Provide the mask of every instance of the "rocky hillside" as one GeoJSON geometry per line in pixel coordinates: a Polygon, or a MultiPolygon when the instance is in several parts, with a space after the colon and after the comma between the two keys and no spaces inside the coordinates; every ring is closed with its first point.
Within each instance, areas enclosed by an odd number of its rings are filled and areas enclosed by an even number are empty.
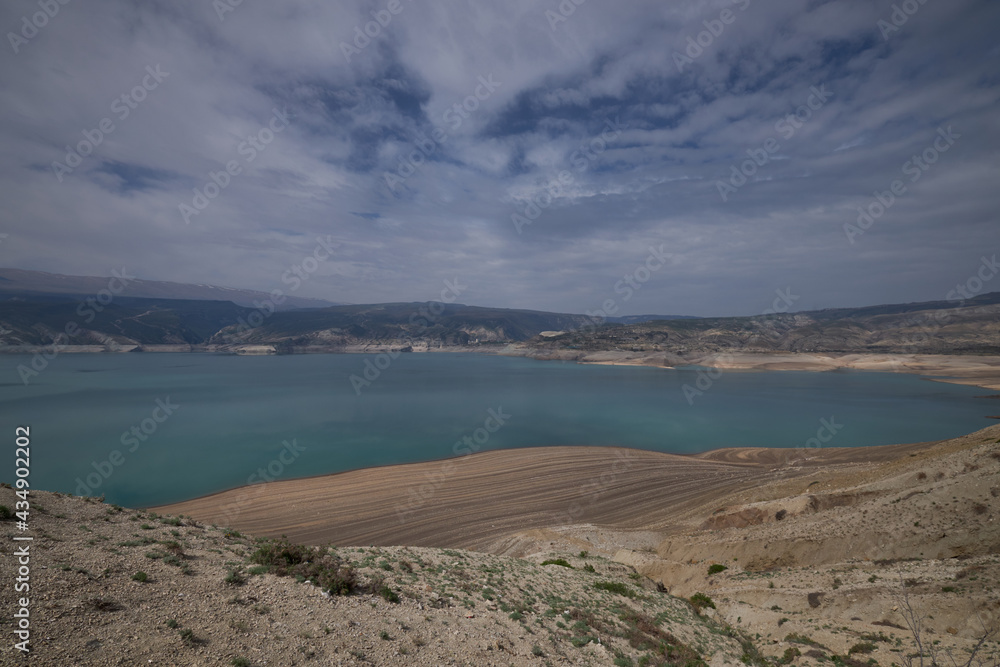
{"type": "Polygon", "coordinates": [[[538,354],[570,352],[577,354],[599,351],[624,351],[645,354],[662,354],[672,363],[722,352],[794,352],[928,354],[1000,354],[1000,293],[991,293],[965,301],[921,303],[745,317],[660,321],[568,331],[560,335],[547,334],[531,341],[529,347],[538,354]]]}
{"type": "MultiPolygon", "coordinates": [[[[731,628],[698,613],[707,603],[674,598],[623,564],[581,553],[521,559],[465,551],[422,548],[307,547],[259,539],[182,517],[169,517],[106,505],[99,501],[32,491],[29,532],[18,532],[10,518],[0,523],[7,544],[16,535],[30,535],[31,665],[164,665],[558,665],[725,665],[756,657],[752,644],[731,628]]],[[[23,664],[10,640],[0,650],[0,664],[23,664]]],[[[4,610],[15,609],[14,587],[5,584],[0,597],[4,610]]],[[[14,491],[0,488],[0,504],[14,508],[14,491]]],[[[4,576],[14,579],[13,559],[5,559],[4,576]]],[[[2,622],[10,639],[13,621],[9,612],[2,622]]]]}

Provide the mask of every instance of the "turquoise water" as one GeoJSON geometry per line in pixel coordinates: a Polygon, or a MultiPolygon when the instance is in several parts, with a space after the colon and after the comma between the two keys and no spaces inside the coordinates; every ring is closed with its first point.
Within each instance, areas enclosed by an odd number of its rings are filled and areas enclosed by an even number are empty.
{"type": "Polygon", "coordinates": [[[129,354],[125,355],[60,355],[25,387],[16,370],[31,360],[24,356],[0,356],[0,405],[11,448],[0,479],[13,480],[13,426],[30,424],[32,439],[32,488],[106,496],[108,501],[130,506],[145,506],[182,500],[244,484],[259,468],[285,479],[386,464],[429,460],[455,455],[454,444],[464,436],[484,440],[481,450],[552,445],[615,445],[679,453],[693,453],[726,446],[800,447],[817,435],[822,418],[840,425],[829,446],[857,446],[933,440],[964,434],[994,423],[984,417],[997,411],[982,389],[928,381],[915,375],[859,372],[724,372],[690,405],[681,388],[695,385],[699,369],[670,370],[638,367],[594,366],[464,354],[408,354],[396,359],[358,396],[348,378],[363,374],[367,357],[355,355],[241,357],[200,354],[129,354]],[[490,408],[509,416],[501,427],[488,419],[490,408]],[[168,416],[155,401],[177,405],[168,416]],[[127,434],[134,426],[143,440],[127,434]]]}

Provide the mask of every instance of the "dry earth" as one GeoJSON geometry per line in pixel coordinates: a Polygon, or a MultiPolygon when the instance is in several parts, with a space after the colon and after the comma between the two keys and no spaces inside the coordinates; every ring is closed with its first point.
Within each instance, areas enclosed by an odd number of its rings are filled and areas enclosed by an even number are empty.
{"type": "MultiPolygon", "coordinates": [[[[5,641],[0,653],[0,664],[57,666],[320,665],[596,665],[657,664],[669,654],[672,664],[735,665],[751,645],[723,624],[698,615],[690,603],[670,596],[623,564],[590,554],[561,555],[563,564],[454,550],[411,547],[369,548],[306,548],[260,540],[192,520],[110,506],[95,500],[33,491],[29,533],[18,532],[13,521],[0,521],[8,545],[14,535],[30,535],[31,652],[26,656],[13,648],[11,612],[3,615],[5,641]],[[337,593],[351,580],[350,595],[337,593]],[[337,573],[331,596],[329,573],[337,573]]],[[[15,610],[13,586],[4,584],[0,598],[4,610],[15,610]]],[[[14,558],[4,557],[3,578],[10,583],[15,575],[14,558]]],[[[14,490],[2,488],[0,503],[13,507],[14,490]]]]}

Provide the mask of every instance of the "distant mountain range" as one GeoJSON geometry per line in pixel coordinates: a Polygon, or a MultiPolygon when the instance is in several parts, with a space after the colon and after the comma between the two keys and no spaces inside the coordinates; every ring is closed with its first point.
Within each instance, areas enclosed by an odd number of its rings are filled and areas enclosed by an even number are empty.
{"type": "Polygon", "coordinates": [[[384,348],[415,350],[446,347],[478,348],[516,343],[526,352],[619,350],[684,358],[722,351],[883,353],[1000,354],[1000,293],[984,294],[963,302],[939,301],[744,317],[706,318],[649,315],[617,317],[600,324],[585,315],[436,303],[393,303],[366,305],[335,305],[319,300],[288,297],[279,307],[264,292],[131,279],[120,293],[109,278],[77,277],[0,268],[0,349],[11,351],[50,344],[87,345],[110,350],[152,349],[155,345],[191,349],[244,351],[250,348],[281,353],[354,351],[384,348]]]}
{"type": "MultiPolygon", "coordinates": [[[[108,288],[114,277],[72,276],[25,270],[0,268],[0,299],[27,297],[76,295],[82,297],[93,296],[108,288]]],[[[240,305],[250,307],[270,299],[270,295],[264,292],[206,285],[144,280],[133,278],[125,270],[114,287],[121,288],[119,296],[161,299],[228,301],[240,305]]],[[[325,300],[285,295],[284,300],[278,306],[279,311],[303,308],[318,308],[341,304],[325,300]]]]}

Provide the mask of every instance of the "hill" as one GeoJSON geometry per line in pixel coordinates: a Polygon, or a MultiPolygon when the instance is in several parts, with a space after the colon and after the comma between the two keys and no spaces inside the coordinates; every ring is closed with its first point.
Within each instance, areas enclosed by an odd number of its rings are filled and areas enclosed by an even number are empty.
{"type": "MultiPolygon", "coordinates": [[[[108,289],[110,282],[117,296],[161,299],[227,301],[246,307],[256,307],[255,304],[271,300],[273,295],[265,292],[208,285],[144,280],[133,277],[125,268],[111,277],[75,276],[16,269],[0,268],[0,299],[19,298],[31,299],[41,296],[73,296],[82,299],[108,289]]],[[[338,304],[326,300],[300,297],[286,294],[278,306],[279,310],[324,307],[338,304]]]]}
{"type": "Polygon", "coordinates": [[[706,318],[649,322],[624,325],[607,324],[601,327],[567,332],[559,336],[538,337],[524,347],[537,354],[541,353],[583,356],[595,352],[627,352],[633,355],[657,355],[670,366],[721,353],[773,353],[778,352],[859,354],[1000,354],[1000,291],[959,302],[942,301],[729,318],[706,318]]]}
{"type": "MultiPolygon", "coordinates": [[[[120,665],[411,665],[541,665],[550,664],[629,665],[734,665],[744,654],[755,655],[751,643],[730,627],[699,614],[690,602],[670,596],[623,564],[579,553],[548,565],[542,557],[523,559],[458,550],[403,547],[308,547],[258,538],[183,518],[105,505],[99,501],[32,491],[30,581],[32,664],[97,666],[120,665]]],[[[13,586],[4,586],[0,598],[6,610],[16,609],[13,586]]],[[[18,664],[12,642],[5,642],[0,663],[18,664]]],[[[0,489],[0,503],[11,509],[16,499],[9,487],[0,489]]],[[[9,519],[0,523],[8,542],[17,532],[9,519]]]]}

